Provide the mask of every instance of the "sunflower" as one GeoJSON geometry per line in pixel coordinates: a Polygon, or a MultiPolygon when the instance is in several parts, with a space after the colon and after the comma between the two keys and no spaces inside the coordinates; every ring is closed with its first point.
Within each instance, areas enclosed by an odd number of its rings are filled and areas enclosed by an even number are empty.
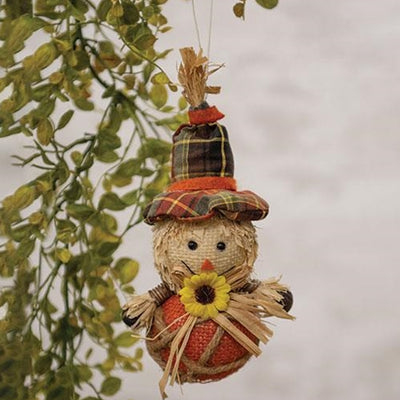
{"type": "Polygon", "coordinates": [[[203,272],[198,275],[193,275],[192,277],[184,279],[184,286],[179,292],[181,302],[184,304],[186,312],[187,312],[193,316],[207,319],[216,317],[220,311],[224,311],[228,308],[228,304],[230,297],[228,293],[231,289],[224,276],[219,276],[214,272],[203,272]]]}

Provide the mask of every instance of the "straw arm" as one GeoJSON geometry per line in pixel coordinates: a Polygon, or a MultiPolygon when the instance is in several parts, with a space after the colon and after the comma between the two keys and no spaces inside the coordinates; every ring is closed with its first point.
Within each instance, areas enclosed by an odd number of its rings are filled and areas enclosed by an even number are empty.
{"type": "MultiPolygon", "coordinates": [[[[282,307],[284,311],[289,312],[292,307],[293,303],[293,295],[291,291],[286,287],[280,284],[279,287],[274,288],[279,297],[274,300],[282,307]]],[[[248,293],[250,294],[258,290],[262,291],[265,286],[270,286],[271,281],[263,282],[259,280],[253,279],[250,280],[238,290],[235,292],[240,293],[248,293]]]]}
{"type": "Polygon", "coordinates": [[[134,330],[136,330],[144,327],[149,328],[153,319],[154,313],[157,307],[161,305],[165,301],[174,294],[164,282],[144,294],[132,297],[122,308],[122,318],[123,322],[134,330]]]}

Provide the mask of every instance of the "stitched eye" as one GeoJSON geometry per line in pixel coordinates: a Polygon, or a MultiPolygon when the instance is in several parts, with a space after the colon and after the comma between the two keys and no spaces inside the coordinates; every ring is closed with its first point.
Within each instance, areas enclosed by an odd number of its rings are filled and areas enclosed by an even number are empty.
{"type": "Polygon", "coordinates": [[[189,241],[187,245],[189,249],[193,251],[197,249],[198,245],[197,242],[190,240],[192,241],[189,241]]]}
{"type": "Polygon", "coordinates": [[[218,250],[223,251],[226,249],[226,244],[223,242],[218,242],[216,246],[218,250]]]}

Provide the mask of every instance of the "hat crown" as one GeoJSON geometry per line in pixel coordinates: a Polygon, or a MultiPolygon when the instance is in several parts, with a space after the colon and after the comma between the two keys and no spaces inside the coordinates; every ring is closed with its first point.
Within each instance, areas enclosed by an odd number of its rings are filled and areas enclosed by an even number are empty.
{"type": "Polygon", "coordinates": [[[234,163],[233,154],[229,142],[228,134],[225,127],[217,123],[212,124],[192,125],[184,126],[174,134],[173,139],[172,158],[171,181],[174,182],[195,178],[210,177],[234,177],[234,163]]]}

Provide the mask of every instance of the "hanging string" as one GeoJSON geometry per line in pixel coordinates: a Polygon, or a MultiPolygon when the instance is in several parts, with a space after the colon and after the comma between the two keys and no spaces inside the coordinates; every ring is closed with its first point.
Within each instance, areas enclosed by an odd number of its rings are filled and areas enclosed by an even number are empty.
{"type": "Polygon", "coordinates": [[[195,26],[199,49],[202,49],[200,32],[199,27],[195,5],[195,0],[191,0],[192,10],[193,17],[195,26]]]}
{"type": "MultiPolygon", "coordinates": [[[[214,0],[210,0],[209,20],[208,31],[208,35],[207,46],[206,55],[208,59],[210,59],[211,47],[212,36],[213,24],[214,4],[214,0]]],[[[194,22],[199,49],[203,49],[201,42],[201,36],[197,15],[195,3],[195,0],[191,0],[193,18],[194,22]]]]}
{"type": "MultiPolygon", "coordinates": [[[[210,59],[211,47],[212,36],[213,24],[214,4],[214,0],[210,0],[209,20],[208,31],[208,35],[206,55],[208,59],[209,61],[210,59]]],[[[201,36],[199,26],[196,9],[195,2],[195,0],[191,0],[192,11],[195,28],[196,32],[199,49],[203,49],[201,42],[201,36]]],[[[205,94],[204,100],[207,100],[207,94],[205,94]]],[[[208,65],[206,67],[208,70],[208,65]]]]}
{"type": "Polygon", "coordinates": [[[211,46],[211,42],[213,25],[214,1],[215,0],[211,0],[210,3],[209,22],[208,36],[207,53],[207,57],[210,61],[211,46]]]}

